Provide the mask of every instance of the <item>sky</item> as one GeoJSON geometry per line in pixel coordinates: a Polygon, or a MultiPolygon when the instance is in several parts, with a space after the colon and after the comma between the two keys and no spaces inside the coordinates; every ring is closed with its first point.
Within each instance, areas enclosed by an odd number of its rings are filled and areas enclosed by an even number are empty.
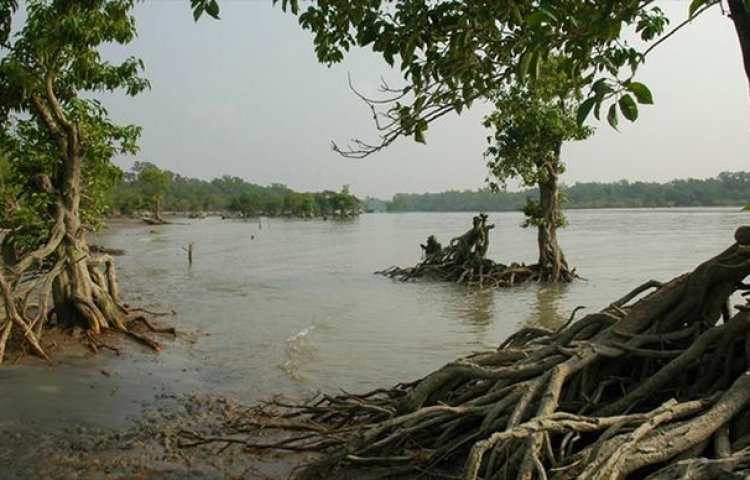
{"type": "MultiPolygon", "coordinates": [[[[361,93],[375,95],[383,77],[396,86],[400,76],[379,57],[365,50],[352,51],[344,63],[330,67],[317,63],[310,33],[300,29],[295,18],[267,0],[222,0],[221,21],[205,18],[195,24],[186,0],[147,0],[135,8],[139,37],[126,47],[109,48],[106,55],[115,59],[133,55],[143,58],[152,89],[134,98],[114,94],[103,99],[115,121],[143,126],[139,156],[117,159],[127,170],[134,160],[147,161],[185,176],[209,179],[225,175],[237,176],[256,184],[282,183],[298,191],[339,190],[347,184],[355,195],[389,198],[395,193],[474,189],[484,187],[488,169],[482,155],[489,132],[480,124],[490,107],[481,104],[466,113],[444,117],[429,127],[426,146],[403,138],[383,151],[362,160],[346,159],[331,151],[331,140],[344,145],[350,138],[378,139],[368,107],[348,88],[348,75],[361,93]]],[[[730,20],[714,7],[656,50],[639,72],[638,80],[648,84],[654,95],[655,105],[642,107],[638,121],[631,125],[622,119],[619,132],[600,124],[594,137],[565,146],[562,154],[568,168],[561,180],[568,185],[588,181],[612,182],[624,179],[662,182],[677,178],[709,178],[723,171],[748,170],[750,157],[750,103],[737,40],[730,20]]],[[[658,2],[675,23],[686,14],[689,1],[658,2]]]]}

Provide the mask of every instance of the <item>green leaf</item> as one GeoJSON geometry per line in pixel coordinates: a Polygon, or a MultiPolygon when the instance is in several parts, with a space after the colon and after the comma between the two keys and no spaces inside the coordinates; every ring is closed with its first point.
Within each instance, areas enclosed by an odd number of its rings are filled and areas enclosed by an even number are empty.
{"type": "MultiPolygon", "coordinates": [[[[693,0],[690,5],[689,8],[689,17],[691,17],[692,18],[697,10],[707,3],[707,0],[693,0]]],[[[747,2],[749,0],[746,0],[746,4],[747,2]]]]}
{"type": "Polygon", "coordinates": [[[193,13],[194,19],[196,21],[198,21],[202,15],[205,9],[205,5],[203,3],[199,3],[195,5],[193,13]]]}
{"type": "Polygon", "coordinates": [[[538,8],[539,8],[539,10],[555,23],[558,23],[558,19],[552,11],[540,5],[538,8]]]}
{"type": "Polygon", "coordinates": [[[212,0],[207,4],[206,5],[205,10],[207,14],[216,19],[219,19],[219,10],[220,12],[219,6],[216,0],[212,0]]]}
{"type": "Polygon", "coordinates": [[[612,126],[616,131],[618,126],[617,104],[612,104],[609,109],[608,112],[607,116],[607,120],[610,126],[612,126]]]}
{"type": "Polygon", "coordinates": [[[744,5],[746,12],[750,13],[750,0],[744,0],[744,5]]]}
{"type": "Polygon", "coordinates": [[[583,124],[590,113],[592,109],[597,102],[597,97],[590,97],[580,104],[577,113],[577,121],[578,125],[583,125],[583,124]]]}
{"type": "Polygon", "coordinates": [[[426,144],[424,133],[425,133],[428,127],[427,120],[422,119],[417,122],[415,129],[414,136],[415,141],[419,143],[426,144]]]}
{"type": "Polygon", "coordinates": [[[535,51],[532,60],[532,79],[539,79],[540,75],[540,68],[541,64],[542,56],[539,51],[535,51]]]}
{"type": "Polygon", "coordinates": [[[626,87],[629,91],[633,93],[640,104],[653,104],[653,98],[651,92],[646,85],[638,82],[629,82],[626,87]]]}
{"type": "Polygon", "coordinates": [[[603,78],[598,80],[592,85],[592,89],[596,95],[601,97],[605,96],[613,91],[613,88],[611,87],[606,79],[603,78]]]}
{"type": "Polygon", "coordinates": [[[543,12],[538,10],[533,12],[526,17],[526,24],[530,26],[538,26],[548,21],[550,17],[543,12]]]}
{"type": "Polygon", "coordinates": [[[530,63],[532,56],[531,52],[527,51],[521,55],[519,66],[519,76],[524,79],[527,75],[530,63]]]}
{"type": "Polygon", "coordinates": [[[637,105],[633,99],[629,94],[624,94],[619,100],[618,104],[622,113],[625,118],[632,122],[636,120],[638,116],[638,109],[637,105]]]}

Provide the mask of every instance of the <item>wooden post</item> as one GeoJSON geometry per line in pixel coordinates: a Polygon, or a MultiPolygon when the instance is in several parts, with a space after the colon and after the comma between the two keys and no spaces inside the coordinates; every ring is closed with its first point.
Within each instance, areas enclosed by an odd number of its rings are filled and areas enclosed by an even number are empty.
{"type": "Polygon", "coordinates": [[[189,242],[187,249],[186,247],[182,247],[182,249],[186,251],[188,255],[189,266],[190,265],[192,265],[193,261],[194,242],[189,242]]]}

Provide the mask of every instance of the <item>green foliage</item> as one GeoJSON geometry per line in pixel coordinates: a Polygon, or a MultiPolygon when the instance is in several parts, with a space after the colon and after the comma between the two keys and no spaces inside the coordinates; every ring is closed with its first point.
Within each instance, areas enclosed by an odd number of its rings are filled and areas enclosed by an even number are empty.
{"type": "MultiPolygon", "coordinates": [[[[536,198],[529,196],[526,197],[526,202],[521,210],[525,217],[521,225],[524,228],[532,227],[536,228],[541,227],[547,227],[548,220],[545,216],[541,203],[536,198]]],[[[560,228],[567,226],[567,220],[560,209],[555,216],[556,223],[553,227],[560,228]]]]}
{"type": "Polygon", "coordinates": [[[565,73],[557,69],[558,61],[547,61],[543,73],[533,84],[509,86],[492,95],[495,111],[485,118],[484,125],[494,131],[494,136],[488,138],[490,145],[485,154],[493,177],[490,181],[491,186],[504,185],[508,179],[520,178],[527,187],[548,181],[551,167],[555,174],[563,172],[564,166],[560,161],[560,148],[565,141],[582,140],[594,133],[591,129],[579,125],[574,114],[578,104],[578,98],[565,73]]]}
{"type": "Polygon", "coordinates": [[[407,202],[400,194],[396,194],[391,201],[386,203],[386,211],[390,213],[403,212],[408,210],[407,202]]]}
{"type": "Polygon", "coordinates": [[[219,19],[220,8],[217,0],[190,0],[191,6],[192,11],[193,9],[193,16],[196,21],[202,17],[203,13],[207,14],[215,19],[219,19]]]}
{"type": "Polygon", "coordinates": [[[491,97],[496,110],[484,120],[484,125],[494,130],[494,137],[488,137],[490,145],[485,154],[492,177],[488,179],[491,187],[497,189],[499,185],[505,186],[508,179],[520,178],[525,186],[537,186],[547,192],[548,203],[547,210],[538,202],[529,198],[523,210],[526,215],[525,227],[551,227],[555,229],[566,224],[560,207],[562,203],[557,186],[558,176],[566,169],[560,158],[561,147],[565,141],[582,140],[591,135],[592,130],[579,124],[574,113],[578,106],[579,96],[565,71],[560,68],[560,59],[554,58],[545,61],[536,61],[535,66],[539,71],[535,80],[524,85],[518,84],[505,87],[491,97]]]}
{"type": "MultiPolygon", "coordinates": [[[[362,1],[338,0],[304,3],[294,0],[284,0],[281,7],[299,16],[299,24],[314,35],[315,51],[319,61],[328,64],[340,62],[352,47],[366,47],[381,55],[387,64],[400,68],[405,85],[388,105],[386,115],[393,122],[386,126],[379,145],[350,153],[370,154],[401,136],[411,136],[422,142],[429,123],[451,111],[460,112],[478,99],[488,99],[508,85],[525,84],[538,78],[549,58],[559,58],[561,68],[576,89],[588,89],[585,93],[593,101],[580,105],[586,109],[580,116],[581,122],[592,110],[598,118],[603,103],[609,101],[622,108],[612,110],[608,117],[613,124],[617,122],[618,112],[630,120],[638,116],[638,105],[652,103],[651,95],[642,83],[631,88],[633,76],[649,51],[621,39],[629,31],[644,42],[655,42],[664,36],[668,22],[663,12],[651,2],[628,0],[613,2],[571,2],[567,0],[472,1],[446,0],[438,2],[370,0],[362,1]]],[[[718,2],[704,1],[704,8],[718,2]]]]}
{"type": "Polygon", "coordinates": [[[347,186],[339,193],[331,191],[303,193],[293,191],[284,185],[276,183],[266,187],[246,182],[240,178],[227,175],[208,181],[184,177],[178,174],[160,169],[152,164],[144,162],[136,162],[134,166],[110,192],[109,199],[112,213],[131,215],[145,209],[151,209],[154,190],[163,194],[158,198],[164,210],[178,212],[234,212],[243,217],[252,217],[263,214],[269,216],[289,216],[303,218],[326,216],[347,216],[359,214],[361,207],[359,200],[348,192],[347,186]],[[163,183],[155,190],[153,177],[167,178],[166,189],[163,183]]]}
{"type": "Polygon", "coordinates": [[[229,206],[229,210],[239,212],[245,217],[254,217],[258,215],[261,210],[262,204],[261,196],[256,192],[247,192],[242,194],[237,198],[232,200],[229,206]]]}
{"type": "Polygon", "coordinates": [[[153,206],[153,210],[158,216],[159,212],[159,206],[163,201],[169,188],[171,178],[169,173],[148,162],[135,162],[132,170],[135,174],[140,192],[147,201],[153,206]]]}
{"type": "Polygon", "coordinates": [[[0,43],[4,43],[7,41],[11,31],[12,14],[18,9],[18,2],[15,0],[0,0],[0,43]]]}
{"type": "Polygon", "coordinates": [[[388,202],[384,200],[369,196],[368,196],[361,200],[360,202],[363,210],[368,213],[372,213],[379,212],[381,213],[386,211],[388,202]]]}
{"type": "MultiPolygon", "coordinates": [[[[666,183],[621,181],[613,183],[585,182],[562,188],[567,208],[632,208],[733,206],[746,205],[750,196],[750,172],[724,172],[713,178],[704,180],[690,179],[674,180],[666,183]]],[[[535,203],[538,198],[538,190],[530,189],[516,192],[483,190],[449,191],[440,193],[408,194],[401,193],[394,195],[390,204],[397,204],[399,208],[388,211],[514,211],[523,210],[529,196],[535,203]]]]}
{"type": "MultiPolygon", "coordinates": [[[[133,96],[148,87],[148,82],[138,75],[143,66],[139,59],[129,58],[119,63],[112,63],[101,59],[99,48],[104,44],[126,44],[136,36],[135,21],[129,13],[136,0],[89,0],[78,2],[63,0],[30,0],[25,3],[26,11],[25,23],[15,35],[0,47],[0,149],[6,153],[8,163],[6,177],[16,208],[2,217],[2,226],[9,228],[23,227],[19,232],[17,244],[25,249],[39,243],[46,235],[52,221],[51,206],[63,186],[54,184],[57,194],[40,188],[39,175],[44,174],[55,184],[71,154],[64,131],[67,125],[75,125],[80,133],[81,151],[74,154],[82,157],[81,190],[81,215],[83,223],[90,228],[95,228],[107,207],[107,193],[123,174],[110,160],[116,155],[136,153],[140,128],[131,125],[119,126],[110,121],[106,109],[96,98],[96,93],[120,89],[133,96]]],[[[0,17],[9,3],[0,3],[0,17]]]]}

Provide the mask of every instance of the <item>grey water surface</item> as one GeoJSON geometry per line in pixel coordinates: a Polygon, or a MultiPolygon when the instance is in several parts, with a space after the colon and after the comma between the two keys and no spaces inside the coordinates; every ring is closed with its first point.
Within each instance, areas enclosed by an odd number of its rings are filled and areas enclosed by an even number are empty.
{"type": "MultiPolygon", "coordinates": [[[[171,225],[116,224],[99,235],[95,242],[128,251],[116,260],[121,287],[128,302],[154,310],[175,311],[176,315],[160,319],[182,332],[177,338],[163,337],[164,351],[157,355],[132,345],[120,357],[107,352],[84,359],[67,359],[51,368],[32,359],[23,365],[0,367],[0,419],[52,425],[64,421],[96,426],[121,426],[160,396],[190,392],[209,393],[251,402],[281,394],[299,399],[319,391],[362,391],[415,379],[463,354],[494,347],[522,325],[558,326],[567,319],[577,305],[594,312],[648,279],[667,280],[690,269],[732,244],[734,230],[750,218],[737,208],[577,210],[567,212],[570,225],[559,233],[569,262],[585,280],[558,286],[531,284],[504,290],[473,291],[453,284],[399,282],[372,273],[392,265],[409,266],[420,260],[419,243],[434,233],[443,244],[470,228],[471,213],[366,214],[357,219],[342,221],[266,219],[256,220],[185,219],[171,225]],[[183,246],[195,243],[194,263],[189,267],[183,246]]],[[[495,223],[488,256],[499,262],[535,262],[536,231],[520,228],[520,212],[490,213],[490,221],[495,223]]]]}

